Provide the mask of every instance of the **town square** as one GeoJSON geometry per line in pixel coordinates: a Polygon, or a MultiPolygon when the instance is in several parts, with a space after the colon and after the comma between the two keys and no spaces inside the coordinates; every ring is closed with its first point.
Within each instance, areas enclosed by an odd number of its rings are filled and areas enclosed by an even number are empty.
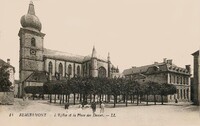
{"type": "Polygon", "coordinates": [[[200,55],[199,40],[200,30],[200,10],[198,6],[199,1],[181,1],[177,0],[171,1],[146,0],[140,1],[134,0],[116,1],[112,0],[106,1],[95,1],[91,0],[81,1],[65,1],[29,0],[11,1],[1,0],[0,13],[2,17],[0,24],[0,114],[0,121],[5,125],[36,125],[110,125],[163,126],[167,125],[178,126],[195,126],[200,125],[200,55]]]}

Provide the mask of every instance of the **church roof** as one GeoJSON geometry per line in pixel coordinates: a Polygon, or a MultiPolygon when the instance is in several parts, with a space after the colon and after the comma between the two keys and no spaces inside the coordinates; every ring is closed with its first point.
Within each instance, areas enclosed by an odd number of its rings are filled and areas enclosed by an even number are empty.
{"type": "Polygon", "coordinates": [[[49,58],[63,60],[72,61],[76,62],[80,62],[81,64],[82,60],[83,62],[84,56],[77,55],[65,52],[57,51],[48,49],[44,49],[44,56],[49,58]]]}
{"type": "MultiPolygon", "coordinates": [[[[44,48],[44,57],[55,59],[68,61],[81,63],[87,61],[91,60],[91,55],[85,56],[78,55],[66,52],[64,52],[48,49],[44,48]]],[[[99,56],[97,56],[97,59],[101,60],[106,62],[107,60],[99,56]]]]}

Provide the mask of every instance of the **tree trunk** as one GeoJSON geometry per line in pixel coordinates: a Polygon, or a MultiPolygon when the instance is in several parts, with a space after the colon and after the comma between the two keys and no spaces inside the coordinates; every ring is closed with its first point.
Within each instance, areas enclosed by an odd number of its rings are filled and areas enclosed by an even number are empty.
{"type": "Polygon", "coordinates": [[[126,108],[128,104],[128,95],[126,95],[126,108]]]}
{"type": "Polygon", "coordinates": [[[122,98],[124,104],[126,101],[126,95],[124,95],[126,94],[122,95],[123,100],[122,98]]]}
{"type": "Polygon", "coordinates": [[[137,106],[139,103],[139,94],[137,94],[137,106]]]}
{"type": "Polygon", "coordinates": [[[154,94],[154,105],[156,105],[156,96],[154,94]]]}
{"type": "Polygon", "coordinates": [[[68,102],[69,104],[70,97],[70,93],[68,96],[68,102]]]}
{"type": "Polygon", "coordinates": [[[33,93],[33,101],[35,96],[33,93]]]}
{"type": "Polygon", "coordinates": [[[67,102],[67,93],[65,96],[65,102],[67,102]]]}
{"type": "Polygon", "coordinates": [[[63,95],[63,100],[62,98],[64,104],[64,93],[63,95]]]}
{"type": "Polygon", "coordinates": [[[62,101],[62,95],[59,95],[60,103],[61,105],[62,101]]]}
{"type": "Polygon", "coordinates": [[[52,94],[50,94],[50,103],[52,103],[52,94]]]}
{"type": "Polygon", "coordinates": [[[76,94],[74,92],[74,98],[73,102],[74,100],[73,104],[75,105],[75,101],[76,97],[75,98],[76,94]]]}
{"type": "Polygon", "coordinates": [[[117,99],[115,95],[114,96],[114,108],[116,105],[116,101],[117,99]]]}
{"type": "Polygon", "coordinates": [[[148,105],[148,95],[147,93],[146,105],[148,105]]]}
{"type": "Polygon", "coordinates": [[[95,102],[95,96],[97,95],[93,94],[93,102],[95,102]]]}
{"type": "Polygon", "coordinates": [[[86,93],[85,98],[86,104],[87,102],[87,97],[88,95],[86,93]]]}
{"type": "Polygon", "coordinates": [[[134,94],[133,97],[133,103],[134,105],[135,96],[134,94]]]}
{"type": "Polygon", "coordinates": [[[54,103],[56,103],[56,95],[55,93],[54,99],[54,103]]]}
{"type": "Polygon", "coordinates": [[[101,93],[100,95],[99,101],[101,104],[101,93]]]}
{"type": "Polygon", "coordinates": [[[132,104],[132,94],[130,97],[131,102],[132,104]]]}
{"type": "Polygon", "coordinates": [[[163,95],[161,95],[161,100],[163,106],[163,95]]]}
{"type": "Polygon", "coordinates": [[[92,94],[90,94],[90,104],[92,100],[92,94]]]}

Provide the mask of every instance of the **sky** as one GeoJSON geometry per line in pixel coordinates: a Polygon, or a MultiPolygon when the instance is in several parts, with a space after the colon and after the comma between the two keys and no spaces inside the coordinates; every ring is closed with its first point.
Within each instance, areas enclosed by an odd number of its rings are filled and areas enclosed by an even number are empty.
{"type": "MultiPolygon", "coordinates": [[[[117,65],[122,73],[124,69],[130,68],[133,66],[141,66],[151,64],[155,62],[162,62],[164,58],[173,59],[173,63],[181,67],[185,67],[185,65],[189,64],[193,67],[193,58],[191,54],[200,48],[200,1],[198,0],[33,0],[36,14],[39,18],[42,24],[42,32],[46,34],[44,38],[44,47],[47,48],[71,53],[85,56],[91,54],[94,44],[98,54],[106,58],[110,51],[111,61],[116,67],[117,65]]],[[[30,0],[0,0],[0,58],[6,61],[7,57],[11,59],[11,64],[15,67],[16,71],[15,78],[19,79],[19,40],[18,33],[21,26],[20,19],[23,15],[27,13],[30,0]]]]}

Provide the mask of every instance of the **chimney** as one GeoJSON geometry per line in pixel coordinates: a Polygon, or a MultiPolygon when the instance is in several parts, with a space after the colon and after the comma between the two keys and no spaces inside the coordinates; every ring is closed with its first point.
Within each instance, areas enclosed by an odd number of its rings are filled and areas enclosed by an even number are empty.
{"type": "Polygon", "coordinates": [[[172,59],[168,60],[167,59],[167,63],[171,65],[172,65],[172,59]]]}
{"type": "Polygon", "coordinates": [[[10,59],[7,59],[7,64],[11,65],[10,64],[10,59]]]}
{"type": "Polygon", "coordinates": [[[166,63],[167,63],[167,58],[163,58],[163,62],[166,63]]]}
{"type": "Polygon", "coordinates": [[[185,65],[185,67],[190,74],[191,74],[191,69],[190,65],[185,65]]]}
{"type": "Polygon", "coordinates": [[[158,62],[154,62],[154,64],[158,64],[158,62]]]}

